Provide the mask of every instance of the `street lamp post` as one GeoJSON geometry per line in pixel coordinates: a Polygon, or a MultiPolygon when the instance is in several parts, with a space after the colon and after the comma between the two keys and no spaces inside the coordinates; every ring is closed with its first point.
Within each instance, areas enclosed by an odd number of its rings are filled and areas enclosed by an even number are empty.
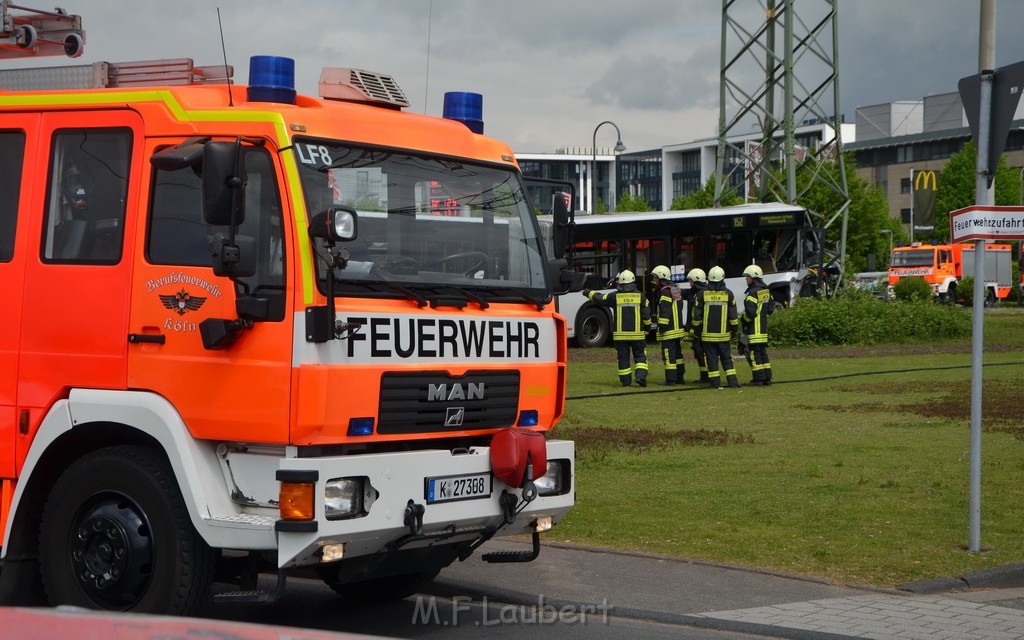
{"type": "Polygon", "coordinates": [[[621,139],[621,134],[616,124],[610,121],[603,121],[595,127],[592,144],[592,165],[593,175],[591,176],[592,188],[591,213],[597,213],[596,208],[598,189],[597,190],[596,136],[599,128],[606,124],[610,124],[615,128],[617,135],[617,142],[613,152],[620,153],[627,150],[621,139]]]}

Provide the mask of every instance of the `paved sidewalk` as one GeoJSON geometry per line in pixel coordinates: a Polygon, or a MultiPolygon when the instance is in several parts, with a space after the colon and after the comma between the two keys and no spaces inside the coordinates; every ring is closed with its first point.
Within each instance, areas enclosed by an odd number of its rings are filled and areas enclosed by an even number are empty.
{"type": "Polygon", "coordinates": [[[948,596],[879,594],[866,595],[799,602],[729,611],[716,611],[689,616],[691,623],[701,627],[797,639],[828,640],[842,638],[861,638],[879,640],[1012,640],[1024,638],[1024,610],[1010,608],[948,596]]]}
{"type": "MultiPolygon", "coordinates": [[[[593,603],[609,605],[611,616],[797,640],[833,640],[855,638],[878,640],[1024,640],[1024,563],[979,571],[965,576],[938,578],[904,586],[901,590],[877,589],[833,584],[823,580],[744,567],[551,543],[545,544],[538,561],[519,565],[489,565],[476,556],[443,571],[431,590],[439,595],[486,596],[493,602],[536,605],[539,594],[556,607],[593,603]]],[[[503,540],[489,542],[482,551],[526,549],[525,541],[503,540]]]]}

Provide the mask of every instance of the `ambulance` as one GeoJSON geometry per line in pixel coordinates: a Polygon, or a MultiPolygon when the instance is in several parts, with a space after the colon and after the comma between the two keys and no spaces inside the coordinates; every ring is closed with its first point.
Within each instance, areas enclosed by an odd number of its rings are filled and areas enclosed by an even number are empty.
{"type": "MultiPolygon", "coordinates": [[[[256,55],[246,84],[233,83],[231,67],[197,67],[188,59],[0,71],[0,570],[0,603],[68,605],[104,610],[190,614],[206,601],[270,601],[292,575],[316,576],[342,596],[367,599],[401,598],[416,592],[453,561],[466,559],[492,537],[525,534],[533,543],[522,551],[484,554],[489,562],[519,562],[538,557],[540,535],[563,519],[575,502],[574,443],[548,436],[565,411],[566,329],[552,297],[574,284],[557,232],[553,250],[544,246],[515,157],[507,146],[484,135],[480,94],[446,94],[444,118],[413,114],[394,78],[358,69],[324,68],[316,97],[296,93],[292,59],[256,55]]],[[[556,228],[568,228],[568,211],[556,202],[556,228]]]]}

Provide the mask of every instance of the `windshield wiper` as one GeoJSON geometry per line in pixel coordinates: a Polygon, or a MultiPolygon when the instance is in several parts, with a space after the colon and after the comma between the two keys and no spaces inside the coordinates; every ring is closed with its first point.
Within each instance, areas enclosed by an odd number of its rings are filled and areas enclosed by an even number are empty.
{"type": "Polygon", "coordinates": [[[487,301],[465,289],[458,287],[451,287],[456,291],[463,295],[470,301],[475,302],[479,305],[481,309],[486,309],[491,305],[487,301]]]}
{"type": "Polygon", "coordinates": [[[541,300],[518,288],[510,287],[481,287],[477,289],[485,292],[497,295],[506,294],[510,294],[522,299],[536,306],[537,310],[543,310],[548,303],[541,300]]]}
{"type": "Polygon", "coordinates": [[[409,299],[415,301],[421,308],[428,305],[428,300],[424,297],[394,282],[384,280],[366,281],[357,281],[350,280],[346,281],[339,281],[338,285],[357,286],[370,290],[375,290],[388,289],[402,294],[409,299]]]}

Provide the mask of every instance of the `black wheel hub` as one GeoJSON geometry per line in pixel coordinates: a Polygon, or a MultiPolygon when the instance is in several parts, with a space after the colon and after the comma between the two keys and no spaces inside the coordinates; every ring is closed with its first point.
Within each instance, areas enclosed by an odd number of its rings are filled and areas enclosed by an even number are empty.
{"type": "Polygon", "coordinates": [[[70,547],[71,569],[83,594],[100,607],[108,609],[129,609],[142,597],[149,582],[152,569],[153,545],[149,526],[142,511],[131,501],[119,496],[105,496],[85,507],[76,519],[70,532],[70,547]]]}

